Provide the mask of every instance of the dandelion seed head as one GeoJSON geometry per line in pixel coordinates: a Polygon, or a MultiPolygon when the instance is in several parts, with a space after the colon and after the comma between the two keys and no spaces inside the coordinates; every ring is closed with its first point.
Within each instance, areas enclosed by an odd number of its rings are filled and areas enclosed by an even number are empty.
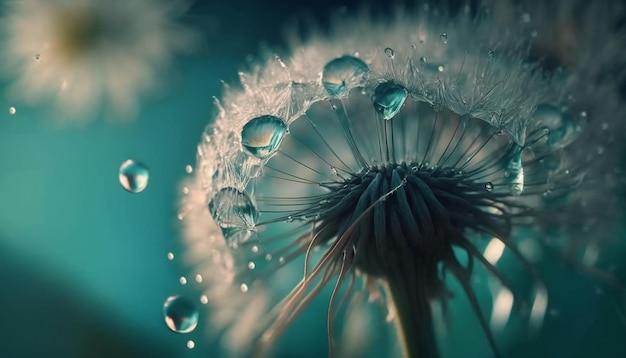
{"type": "MultiPolygon", "coordinates": [[[[379,21],[368,14],[336,21],[330,35],[313,35],[304,42],[291,38],[292,54],[288,58],[271,54],[248,72],[239,72],[239,86],[225,86],[223,97],[215,102],[220,111],[198,146],[198,160],[192,177],[186,181],[184,236],[188,246],[187,258],[203,276],[209,304],[216,310],[210,319],[214,330],[226,330],[226,347],[235,352],[266,352],[309,303],[327,287],[331,288],[328,307],[328,342],[331,353],[335,345],[334,320],[365,309],[367,301],[377,302],[399,329],[405,352],[438,356],[432,302],[447,303],[451,298],[445,274],[455,277],[471,304],[492,350],[498,350],[491,330],[504,328],[516,301],[529,307],[529,326],[540,326],[548,307],[548,293],[532,263],[542,257],[522,243],[532,234],[549,241],[552,233],[568,246],[590,239],[580,231],[597,229],[594,245],[573,260],[596,262],[599,246],[611,236],[607,230],[617,203],[602,196],[621,186],[619,177],[600,173],[617,166],[619,159],[601,154],[616,143],[602,134],[605,121],[625,111],[616,84],[596,69],[587,72],[586,52],[595,50],[594,40],[608,31],[588,24],[579,47],[544,50],[542,42],[564,28],[541,16],[552,5],[521,7],[508,2],[485,3],[475,12],[462,10],[452,13],[419,5],[416,11],[397,11],[392,21],[379,21]],[[536,283],[531,295],[515,291],[496,265],[502,254],[510,252],[536,283]],[[493,293],[495,304],[489,320],[477,301],[472,275],[478,264],[499,282],[493,293]],[[552,56],[552,50],[563,56],[556,68],[535,57],[552,56]]],[[[622,50],[600,54],[594,62],[609,69],[622,50]]]]}
{"type": "Polygon", "coordinates": [[[139,96],[154,90],[175,53],[192,48],[194,35],[177,21],[187,6],[184,1],[166,2],[149,0],[104,2],[92,0],[27,0],[10,2],[3,17],[2,32],[5,39],[2,58],[5,64],[5,75],[13,80],[11,95],[30,104],[54,103],[58,109],[77,117],[83,117],[94,112],[103,104],[111,105],[116,114],[129,115],[135,110],[139,96]]]}

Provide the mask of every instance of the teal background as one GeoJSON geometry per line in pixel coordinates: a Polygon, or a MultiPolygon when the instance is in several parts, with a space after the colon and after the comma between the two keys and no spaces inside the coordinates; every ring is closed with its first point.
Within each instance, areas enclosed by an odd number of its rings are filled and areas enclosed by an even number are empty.
{"type": "MultiPolygon", "coordinates": [[[[185,165],[195,163],[196,143],[215,112],[211,96],[220,96],[220,79],[232,83],[248,55],[257,54],[261,44],[281,48],[281,31],[298,19],[306,18],[321,19],[333,5],[326,3],[303,5],[275,2],[263,4],[248,1],[228,4],[195,3],[185,20],[202,35],[202,44],[194,54],[180,56],[162,79],[167,85],[163,93],[142,100],[138,117],[129,123],[97,115],[84,125],[61,125],[47,104],[32,108],[10,100],[6,96],[0,97],[0,357],[216,357],[218,350],[205,339],[203,324],[191,334],[177,335],[166,329],[161,316],[161,305],[172,294],[197,294],[198,287],[179,260],[167,261],[166,254],[171,251],[180,256],[176,215],[180,181],[186,176],[185,165]],[[140,160],[149,166],[151,174],[148,188],[142,194],[129,194],[121,188],[117,177],[119,165],[128,158],[140,160]],[[183,288],[178,281],[180,275],[187,275],[189,283],[183,288]],[[196,342],[196,349],[190,350],[184,346],[189,338],[196,342]],[[9,115],[8,110],[12,105],[18,109],[16,115],[9,115]]],[[[626,331],[613,297],[597,293],[597,284],[574,274],[555,261],[544,266],[551,287],[560,292],[556,297],[561,304],[559,319],[548,320],[544,331],[529,344],[515,337],[504,339],[511,342],[505,356],[582,357],[595,353],[602,357],[626,356],[622,343],[626,331]]],[[[467,304],[458,304],[453,318],[472,327],[443,350],[452,356],[486,356],[488,350],[467,304]]],[[[297,339],[283,348],[283,355],[326,356],[325,326],[318,323],[314,326],[300,325],[293,335],[311,336],[309,342],[320,341],[304,350],[297,339]],[[322,329],[319,336],[310,335],[317,327],[322,329]]],[[[623,275],[624,264],[618,252],[608,258],[623,275]]]]}

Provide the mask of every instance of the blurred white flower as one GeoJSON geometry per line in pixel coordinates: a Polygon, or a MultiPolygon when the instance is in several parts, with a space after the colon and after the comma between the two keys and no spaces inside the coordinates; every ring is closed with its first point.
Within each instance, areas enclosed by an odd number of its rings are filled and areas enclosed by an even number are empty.
{"type": "Polygon", "coordinates": [[[11,0],[2,19],[3,52],[1,56],[5,73],[14,79],[11,89],[11,95],[30,104],[41,104],[52,101],[63,113],[82,118],[100,110],[103,105],[114,115],[131,116],[136,109],[139,96],[155,89],[176,52],[189,49],[194,42],[192,33],[177,21],[188,7],[187,1],[141,0],[113,0],[109,1],[89,0],[11,0]]]}
{"type": "Polygon", "coordinates": [[[269,56],[249,73],[240,72],[241,88],[226,87],[215,122],[207,129],[198,148],[198,164],[182,198],[182,219],[189,260],[205,279],[208,302],[215,310],[209,318],[215,333],[225,329],[225,347],[236,355],[263,354],[316,296],[326,295],[330,354],[352,355],[379,335],[384,325],[366,328],[359,321],[367,300],[386,303],[388,320],[395,322],[406,356],[435,357],[440,354],[437,342],[452,297],[446,273],[456,279],[468,299],[495,355],[499,349],[492,331],[505,326],[514,307],[526,307],[529,328],[539,328],[549,306],[548,291],[534,265],[540,256],[520,247],[527,237],[539,237],[549,247],[564,245],[573,264],[613,284],[613,279],[584,264],[578,248],[599,247],[614,237],[618,204],[614,192],[622,185],[619,146],[625,108],[619,96],[619,81],[606,72],[625,58],[623,48],[603,46],[623,39],[624,32],[612,33],[623,10],[617,5],[559,2],[554,5],[487,1],[477,8],[463,7],[454,12],[422,4],[412,11],[400,10],[385,22],[366,16],[337,19],[328,37],[319,34],[302,43],[294,39],[292,57],[269,56]],[[501,256],[509,253],[533,281],[533,290],[520,290],[497,266],[501,256]],[[491,320],[480,306],[472,276],[478,268],[490,274],[494,305],[491,320]],[[370,338],[357,339],[344,331],[344,341],[335,342],[334,322],[339,315],[349,320],[344,326],[370,338]],[[549,44],[564,36],[579,39],[570,46],[554,47],[549,44]],[[335,347],[335,343],[352,344],[352,348],[335,347]]]}

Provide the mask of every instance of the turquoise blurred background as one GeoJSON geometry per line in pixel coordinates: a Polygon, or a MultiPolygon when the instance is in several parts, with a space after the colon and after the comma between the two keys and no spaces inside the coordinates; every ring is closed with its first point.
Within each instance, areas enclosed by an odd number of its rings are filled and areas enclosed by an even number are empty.
{"type": "MultiPolygon", "coordinates": [[[[202,36],[201,46],[192,54],[179,56],[168,72],[163,74],[165,92],[142,100],[137,118],[133,121],[118,121],[98,115],[84,125],[60,124],[48,105],[31,107],[0,97],[0,357],[217,357],[217,349],[205,339],[204,324],[188,335],[173,334],[165,326],[161,313],[163,301],[172,294],[198,294],[192,275],[187,285],[181,287],[178,277],[189,274],[179,260],[168,261],[166,254],[180,252],[176,204],[186,165],[195,163],[196,144],[215,111],[211,97],[220,95],[220,81],[233,82],[249,55],[257,54],[261,44],[281,48],[282,30],[299,19],[322,19],[337,4],[322,1],[307,5],[276,1],[261,4],[249,1],[214,3],[197,1],[184,20],[202,36]],[[118,180],[119,165],[127,159],[137,159],[149,165],[151,175],[147,189],[137,196],[123,191],[118,180]],[[197,343],[194,349],[188,349],[185,344],[191,339],[197,343]],[[13,116],[8,113],[12,105],[18,110],[13,116]]],[[[613,299],[598,293],[594,282],[579,277],[558,263],[549,267],[547,281],[560,292],[556,297],[562,303],[558,319],[549,319],[545,331],[530,345],[513,341],[505,356],[584,357],[597,352],[602,357],[626,357],[622,344],[626,331],[613,299]]],[[[444,350],[455,356],[465,356],[475,343],[479,357],[487,352],[484,341],[474,342],[481,332],[473,331],[457,340],[458,345],[444,350]]],[[[304,351],[300,347],[287,345],[284,352],[301,352],[300,356],[326,356],[325,325],[320,325],[320,344],[304,351]]],[[[473,313],[464,307],[454,319],[474,321],[473,313]]],[[[614,254],[618,273],[624,273],[619,254],[614,254]]],[[[353,3],[343,2],[350,10],[358,7],[353,3]]]]}

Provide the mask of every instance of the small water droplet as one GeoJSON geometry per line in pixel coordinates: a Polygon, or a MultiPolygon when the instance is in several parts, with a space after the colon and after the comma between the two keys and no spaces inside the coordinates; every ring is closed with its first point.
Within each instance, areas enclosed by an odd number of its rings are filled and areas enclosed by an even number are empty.
{"type": "Polygon", "coordinates": [[[289,223],[293,222],[294,218],[293,220],[293,216],[290,215],[289,217],[288,215],[285,221],[288,223],[289,223]]]}
{"type": "Polygon", "coordinates": [[[331,171],[333,175],[338,175],[338,171],[336,167],[331,167],[331,171]]]}
{"type": "Polygon", "coordinates": [[[187,280],[186,277],[182,276],[179,279],[179,281],[181,285],[185,285],[187,284],[187,280]]]}
{"type": "Polygon", "coordinates": [[[350,56],[343,56],[330,61],[323,68],[321,81],[324,88],[331,96],[336,97],[340,96],[352,88],[361,87],[365,85],[369,74],[369,68],[367,64],[358,58],[350,56]]]}
{"type": "Polygon", "coordinates": [[[119,179],[120,183],[125,190],[132,193],[140,193],[147,187],[149,179],[149,171],[146,165],[138,161],[129,159],[122,163],[119,170],[119,179]]]}
{"type": "Polygon", "coordinates": [[[441,65],[440,64],[437,68],[438,72],[444,72],[445,68],[445,66],[441,65]]]}
{"type": "Polygon", "coordinates": [[[248,268],[251,270],[255,269],[256,266],[254,262],[253,263],[252,261],[248,263],[248,268]]]}
{"type": "MultiPolygon", "coordinates": [[[[226,237],[235,239],[235,235],[237,231],[247,230],[251,230],[254,226],[258,217],[258,211],[247,193],[243,192],[231,187],[227,187],[220,190],[212,199],[208,204],[209,210],[214,220],[220,227],[226,237]]],[[[244,236],[241,241],[245,241],[246,237],[244,236]]],[[[237,243],[237,240],[230,243],[237,243]]]]}
{"type": "Polygon", "coordinates": [[[266,115],[254,118],[244,125],[241,134],[241,140],[243,148],[248,154],[261,159],[265,159],[275,152],[279,147],[287,131],[287,127],[283,120],[277,117],[269,115],[266,115]]]}
{"type": "Polygon", "coordinates": [[[508,177],[510,185],[510,194],[517,196],[521,195],[524,189],[524,171],[522,165],[522,147],[515,144],[511,157],[508,162],[507,169],[505,172],[505,177],[508,177]]]}
{"type": "Polygon", "coordinates": [[[39,60],[41,57],[42,56],[38,53],[37,52],[34,56],[34,57],[35,60],[39,60]]]}
{"type": "Polygon", "coordinates": [[[187,195],[189,192],[189,188],[185,186],[182,190],[183,194],[187,195]]]}
{"type": "Polygon", "coordinates": [[[265,258],[267,261],[271,261],[272,259],[272,255],[269,253],[268,252],[265,256],[265,258]]]}
{"type": "Polygon", "coordinates": [[[448,37],[447,33],[444,32],[440,34],[440,40],[441,40],[443,44],[447,44],[448,42],[448,37]]]}
{"type": "Polygon", "coordinates": [[[529,23],[531,21],[531,17],[529,13],[523,13],[521,17],[522,22],[525,23],[529,23]]]}
{"type": "Polygon", "coordinates": [[[171,261],[174,259],[174,254],[172,252],[168,252],[167,255],[167,259],[171,261]]]}
{"type": "Polygon", "coordinates": [[[285,258],[281,256],[278,260],[281,265],[285,263],[285,258]]]}
{"type": "Polygon", "coordinates": [[[388,58],[393,59],[395,56],[395,51],[393,49],[389,48],[385,48],[384,51],[385,54],[388,58]]]}
{"type": "Polygon", "coordinates": [[[188,340],[186,345],[188,349],[193,349],[195,346],[195,342],[192,340],[188,340]]]}
{"type": "Polygon", "coordinates": [[[172,331],[178,333],[188,333],[193,331],[196,327],[198,323],[199,314],[193,302],[184,297],[178,296],[170,296],[165,300],[162,311],[165,322],[168,328],[172,331]]]}
{"type": "Polygon", "coordinates": [[[195,280],[197,283],[201,283],[203,282],[203,278],[202,275],[198,274],[195,275],[195,280]]]}
{"type": "Polygon", "coordinates": [[[208,297],[206,295],[202,295],[200,298],[200,302],[203,304],[208,304],[208,297]]]}
{"type": "Polygon", "coordinates": [[[406,99],[408,94],[407,90],[403,87],[393,82],[384,82],[375,87],[372,97],[375,110],[386,120],[392,119],[400,110],[406,99]]]}
{"type": "Polygon", "coordinates": [[[259,251],[259,247],[257,245],[253,245],[255,246],[252,246],[251,250],[253,253],[257,253],[259,251]]]}
{"type": "Polygon", "coordinates": [[[193,171],[193,167],[191,165],[187,165],[185,168],[186,173],[191,174],[193,171]]]}
{"type": "Polygon", "coordinates": [[[486,184],[485,182],[485,189],[487,192],[491,192],[492,191],[494,187],[492,183],[491,182],[487,182],[486,184]]]}
{"type": "Polygon", "coordinates": [[[9,109],[9,113],[10,115],[14,115],[16,112],[16,108],[14,107],[10,107],[9,109]]]}
{"type": "Polygon", "coordinates": [[[241,292],[245,293],[248,292],[249,289],[247,284],[243,283],[240,286],[240,288],[241,292]]]}
{"type": "Polygon", "coordinates": [[[428,60],[426,56],[421,56],[419,60],[422,65],[424,65],[428,63],[428,60]]]}

